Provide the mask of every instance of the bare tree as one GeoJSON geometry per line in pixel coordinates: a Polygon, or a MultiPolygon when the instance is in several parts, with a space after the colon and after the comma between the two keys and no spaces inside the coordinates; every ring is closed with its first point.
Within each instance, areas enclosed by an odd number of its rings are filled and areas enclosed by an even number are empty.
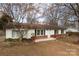
{"type": "MultiPolygon", "coordinates": [[[[1,4],[2,10],[3,12],[4,10],[4,14],[5,13],[11,17],[13,22],[14,23],[12,23],[14,28],[16,28],[15,24],[19,24],[18,25],[22,23],[23,23],[24,19],[26,16],[27,8],[27,4],[12,4],[8,3],[6,4],[1,4]]],[[[21,29],[23,26],[24,25],[20,26],[21,27],[18,26],[17,28],[19,32],[20,36],[20,38],[23,38],[24,33],[23,32],[21,29]]]]}
{"type": "Polygon", "coordinates": [[[50,25],[51,24],[57,25],[59,19],[60,20],[62,17],[60,11],[61,13],[60,8],[61,10],[60,6],[61,8],[60,4],[50,4],[47,9],[46,11],[45,9],[44,16],[45,14],[47,21],[48,19],[47,23],[49,20],[50,25]]]}
{"type": "Polygon", "coordinates": [[[71,12],[70,11],[71,14],[70,15],[74,18],[75,15],[75,19],[74,23],[76,20],[76,27],[79,31],[79,4],[77,3],[71,3],[69,4],[63,4],[68,8],[69,8],[71,12]]]}
{"type": "Polygon", "coordinates": [[[39,17],[36,16],[38,11],[39,12],[38,8],[39,9],[39,7],[36,7],[36,5],[35,4],[32,4],[33,3],[25,4],[25,3],[13,3],[13,4],[7,3],[5,4],[3,3],[3,4],[0,4],[1,7],[0,7],[3,12],[4,12],[12,18],[13,24],[14,26],[13,27],[16,28],[16,26],[15,26],[17,23],[18,27],[17,27],[18,31],[19,31],[20,37],[22,39],[24,35],[24,33],[22,29],[25,29],[23,28],[24,25],[22,24],[27,22],[27,23],[35,23],[37,20],[36,19],[39,18],[39,17]],[[20,25],[21,24],[21,25],[20,25]],[[22,28],[22,29],[21,29],[22,28]]]}
{"type": "Polygon", "coordinates": [[[47,9],[45,9],[43,15],[46,17],[47,21],[45,21],[53,25],[54,25],[58,26],[57,25],[64,27],[68,27],[70,25],[69,20],[69,19],[73,17],[71,16],[72,14],[71,10],[68,8],[63,4],[49,4],[47,9]]]}

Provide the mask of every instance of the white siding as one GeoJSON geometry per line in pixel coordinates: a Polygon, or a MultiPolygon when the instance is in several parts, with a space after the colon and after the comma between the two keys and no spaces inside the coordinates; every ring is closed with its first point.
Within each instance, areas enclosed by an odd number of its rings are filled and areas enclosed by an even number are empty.
{"type": "MultiPolygon", "coordinates": [[[[26,28],[24,31],[25,33],[23,37],[26,38],[31,38],[34,34],[35,36],[35,29],[30,29],[26,30],[26,28]]],[[[15,33],[13,37],[12,33],[13,35],[12,30],[13,29],[7,29],[6,32],[6,39],[9,38],[14,38],[12,39],[19,38],[17,34],[15,33]]],[[[54,30],[45,30],[45,36],[46,34],[49,38],[51,36],[49,35],[54,35],[54,30]]],[[[61,30],[58,30],[58,34],[61,34],[61,30]]],[[[66,32],[67,31],[64,31],[64,35],[66,32]]],[[[16,30],[16,29],[15,28],[15,30],[16,30]]],[[[22,28],[22,30],[23,30],[23,29],[22,28]]]]}
{"type": "Polygon", "coordinates": [[[54,30],[45,30],[45,36],[46,34],[49,38],[51,36],[49,35],[54,35],[54,30]]]}
{"type": "Polygon", "coordinates": [[[54,35],[54,30],[50,30],[50,35],[54,35]]]}
{"type": "Polygon", "coordinates": [[[66,34],[66,32],[79,32],[77,29],[73,28],[66,28],[68,29],[64,30],[64,34],[66,34]]]}
{"type": "Polygon", "coordinates": [[[68,28],[64,31],[69,32],[78,32],[78,30],[73,28],[68,28]]]}
{"type": "Polygon", "coordinates": [[[20,37],[19,33],[17,32],[19,31],[16,31],[12,30],[12,38],[15,39],[20,37]]]}
{"type": "Polygon", "coordinates": [[[35,34],[35,30],[33,29],[29,30],[27,30],[27,34],[23,36],[25,37],[23,38],[30,38],[35,34]]]}
{"type": "Polygon", "coordinates": [[[11,38],[12,38],[12,29],[6,29],[6,39],[11,38]]]}
{"type": "Polygon", "coordinates": [[[61,34],[61,30],[58,30],[58,34],[61,34]]]}
{"type": "MultiPolygon", "coordinates": [[[[12,29],[8,29],[6,30],[6,39],[11,38],[13,39],[19,38],[19,35],[17,35],[17,33],[14,33],[14,36],[12,35],[13,34],[12,32],[12,29]]],[[[24,36],[23,36],[24,38],[31,38],[33,34],[35,34],[35,30],[32,29],[31,30],[26,30],[26,31],[24,30],[26,33],[24,34],[24,36]],[[27,31],[27,32],[26,31],[27,31]]],[[[15,30],[17,30],[15,29],[15,30]]]]}
{"type": "Polygon", "coordinates": [[[64,29],[64,34],[66,34],[66,31],[64,29]]]}

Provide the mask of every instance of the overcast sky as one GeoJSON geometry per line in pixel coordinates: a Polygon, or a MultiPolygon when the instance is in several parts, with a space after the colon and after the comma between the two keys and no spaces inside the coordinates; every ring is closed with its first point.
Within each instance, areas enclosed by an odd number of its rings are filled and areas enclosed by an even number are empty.
{"type": "Polygon", "coordinates": [[[1,3],[18,3],[16,2],[21,3],[72,3],[70,2],[74,3],[72,2],[78,3],[79,1],[79,0],[0,0],[1,3]]]}

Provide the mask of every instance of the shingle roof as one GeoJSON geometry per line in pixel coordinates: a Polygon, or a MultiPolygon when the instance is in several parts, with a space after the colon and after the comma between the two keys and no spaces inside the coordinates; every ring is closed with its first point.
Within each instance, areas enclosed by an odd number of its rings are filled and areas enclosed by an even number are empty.
{"type": "Polygon", "coordinates": [[[16,24],[11,24],[7,25],[8,30],[9,29],[14,28],[21,28],[34,29],[64,29],[66,28],[62,28],[58,26],[47,24],[34,24],[22,23],[24,24],[20,23],[22,24],[18,23],[16,24]]]}

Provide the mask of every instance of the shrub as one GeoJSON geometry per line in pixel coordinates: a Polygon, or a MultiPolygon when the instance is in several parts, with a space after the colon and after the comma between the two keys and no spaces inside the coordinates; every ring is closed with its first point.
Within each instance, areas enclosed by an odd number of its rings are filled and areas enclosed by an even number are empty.
{"type": "Polygon", "coordinates": [[[22,40],[23,42],[27,40],[26,38],[22,38],[22,40]]]}
{"type": "Polygon", "coordinates": [[[55,34],[57,35],[51,35],[51,37],[56,38],[62,38],[66,35],[62,34],[64,35],[60,34],[55,34]]]}
{"type": "Polygon", "coordinates": [[[74,36],[79,36],[79,32],[67,32],[67,35],[69,36],[76,35],[74,36]]]}
{"type": "Polygon", "coordinates": [[[5,39],[5,41],[14,42],[19,41],[19,38],[15,39],[9,38],[7,39],[5,39]]]}
{"type": "Polygon", "coordinates": [[[31,39],[23,38],[22,37],[22,42],[32,42],[34,41],[30,38],[31,39]]]}
{"type": "Polygon", "coordinates": [[[71,43],[79,44],[79,37],[74,35],[70,35],[72,36],[66,36],[62,38],[58,39],[59,40],[71,43]]]}

